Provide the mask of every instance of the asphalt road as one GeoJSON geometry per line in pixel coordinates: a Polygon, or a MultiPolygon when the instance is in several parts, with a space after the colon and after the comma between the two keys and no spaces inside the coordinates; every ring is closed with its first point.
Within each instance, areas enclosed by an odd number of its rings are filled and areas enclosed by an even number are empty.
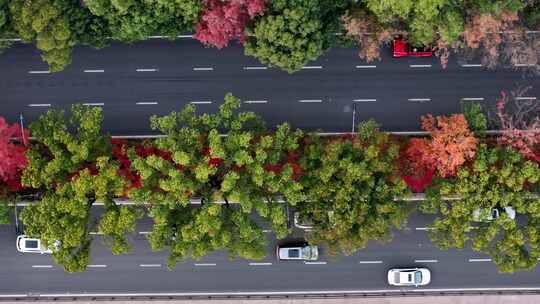
{"type": "MultiPolygon", "coordinates": [[[[230,260],[225,252],[216,252],[197,261],[190,260],[180,263],[170,272],[166,267],[167,252],[152,252],[143,234],[151,229],[151,220],[145,218],[139,222],[136,231],[129,237],[134,249],[127,255],[113,256],[108,248],[102,245],[103,236],[96,235],[92,250],[91,267],[84,273],[68,274],[54,264],[48,255],[18,253],[15,248],[15,234],[12,226],[1,226],[0,235],[0,294],[89,293],[159,293],[182,292],[242,292],[265,291],[376,290],[397,289],[387,286],[385,272],[393,266],[426,266],[432,270],[432,283],[427,288],[458,288],[539,287],[539,267],[533,271],[513,274],[498,274],[496,269],[486,256],[468,250],[458,251],[441,251],[432,245],[424,228],[433,220],[433,216],[414,214],[405,230],[395,232],[394,240],[386,244],[372,243],[352,256],[331,258],[323,250],[318,263],[310,264],[299,262],[277,262],[274,251],[277,242],[270,231],[268,235],[269,241],[269,255],[264,261],[249,261],[241,259],[230,260]]],[[[296,230],[294,236],[298,237],[303,232],[296,230]]]]}
{"type": "Polygon", "coordinates": [[[231,92],[246,101],[244,109],[258,112],[267,120],[270,128],[284,121],[306,130],[351,131],[354,111],[356,121],[373,118],[380,122],[385,130],[400,131],[414,131],[420,128],[419,117],[425,113],[448,114],[460,111],[460,98],[481,98],[485,104],[493,103],[501,90],[508,90],[520,85],[534,85],[528,94],[532,97],[540,97],[539,77],[524,77],[522,68],[487,71],[473,59],[466,62],[451,61],[448,68],[443,70],[435,58],[391,58],[389,49],[385,50],[382,62],[367,63],[358,59],[356,49],[339,48],[333,49],[295,74],[290,75],[275,68],[266,68],[253,58],[244,56],[240,46],[232,46],[221,51],[211,48],[205,48],[192,39],[181,39],[175,42],[156,39],[130,45],[116,44],[101,50],[79,47],[75,49],[72,63],[64,72],[49,74],[34,46],[18,44],[0,56],[0,87],[2,91],[0,114],[12,121],[18,121],[19,113],[23,113],[27,123],[35,119],[49,107],[67,108],[72,103],[79,102],[102,106],[105,114],[104,128],[115,135],[132,135],[149,134],[148,117],[153,114],[163,115],[190,102],[198,103],[200,112],[214,112],[222,101],[225,93],[231,92]]]}

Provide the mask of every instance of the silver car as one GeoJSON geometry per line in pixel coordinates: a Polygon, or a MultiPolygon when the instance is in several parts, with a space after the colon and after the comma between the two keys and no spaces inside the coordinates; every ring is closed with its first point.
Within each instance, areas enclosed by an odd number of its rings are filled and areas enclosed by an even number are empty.
{"type": "Polygon", "coordinates": [[[431,279],[431,274],[428,268],[395,268],[388,271],[388,284],[395,286],[420,286],[429,284],[431,279]]]}
{"type": "Polygon", "coordinates": [[[303,245],[289,245],[285,246],[277,246],[277,255],[280,260],[296,260],[315,261],[318,259],[319,253],[317,246],[303,245]]]}

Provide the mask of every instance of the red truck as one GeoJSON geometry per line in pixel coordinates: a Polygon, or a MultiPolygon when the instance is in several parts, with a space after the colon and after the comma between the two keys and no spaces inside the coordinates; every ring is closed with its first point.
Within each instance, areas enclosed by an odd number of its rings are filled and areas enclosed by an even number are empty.
{"type": "Polygon", "coordinates": [[[395,36],[392,44],[393,56],[394,58],[403,57],[428,57],[433,56],[433,51],[431,47],[425,46],[420,47],[412,46],[401,36],[395,36]]]}

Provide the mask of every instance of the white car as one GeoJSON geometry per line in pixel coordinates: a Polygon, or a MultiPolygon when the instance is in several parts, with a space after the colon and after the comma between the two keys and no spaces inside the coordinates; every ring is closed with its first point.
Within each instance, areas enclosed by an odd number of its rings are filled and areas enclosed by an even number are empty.
{"type": "Polygon", "coordinates": [[[420,286],[429,284],[431,279],[431,274],[428,268],[395,268],[388,271],[388,284],[395,286],[420,286]]]}
{"type": "Polygon", "coordinates": [[[301,245],[290,245],[286,246],[277,246],[277,255],[280,260],[299,260],[314,261],[318,259],[319,254],[317,246],[301,245]]]}
{"type": "Polygon", "coordinates": [[[19,252],[26,253],[31,253],[50,254],[53,252],[51,249],[44,247],[40,239],[32,238],[30,238],[25,235],[19,235],[16,240],[16,247],[19,252]]]}
{"type": "Polygon", "coordinates": [[[492,221],[496,219],[500,216],[501,212],[505,212],[507,214],[509,218],[513,220],[516,216],[516,211],[510,206],[508,206],[503,208],[499,208],[485,209],[486,208],[477,209],[473,211],[473,220],[477,222],[487,222],[492,221]]]}

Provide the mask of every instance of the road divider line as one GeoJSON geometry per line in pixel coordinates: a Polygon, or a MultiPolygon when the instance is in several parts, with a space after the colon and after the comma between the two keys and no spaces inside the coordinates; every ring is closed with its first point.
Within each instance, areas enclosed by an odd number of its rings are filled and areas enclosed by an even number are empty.
{"type": "Polygon", "coordinates": [[[193,35],[178,35],[177,38],[193,38],[193,35]]]}
{"type": "Polygon", "coordinates": [[[481,67],[484,65],[480,64],[462,64],[461,67],[481,67]]]}
{"type": "Polygon", "coordinates": [[[357,102],[374,102],[377,100],[375,99],[355,99],[352,101],[357,102]]]}
{"type": "Polygon", "coordinates": [[[137,233],[140,235],[147,235],[151,233],[148,231],[141,231],[137,233]]]}
{"type": "Polygon", "coordinates": [[[29,107],[51,107],[51,104],[28,104],[29,107]]]}
{"type": "Polygon", "coordinates": [[[139,264],[139,267],[149,268],[153,268],[151,267],[155,268],[162,267],[162,265],[160,264],[139,264]]]}
{"type": "Polygon", "coordinates": [[[83,105],[88,106],[104,106],[104,103],[83,103],[83,105]]]}
{"type": "Polygon", "coordinates": [[[245,101],[244,102],[244,103],[249,104],[264,104],[268,102],[267,100],[247,100],[245,101]]]}
{"type": "Polygon", "coordinates": [[[514,99],[519,100],[535,100],[538,98],[534,97],[517,97],[514,99]]]}
{"type": "Polygon", "coordinates": [[[433,66],[430,64],[418,64],[414,65],[415,64],[411,65],[410,64],[410,68],[430,68],[433,66]]]}
{"type": "Polygon", "coordinates": [[[358,69],[375,68],[378,66],[374,65],[356,65],[357,70],[358,69]]]}
{"type": "Polygon", "coordinates": [[[135,72],[157,72],[158,70],[159,69],[151,68],[139,68],[135,70],[137,71],[135,72]]]}
{"type": "Polygon", "coordinates": [[[50,265],[32,265],[32,268],[51,268],[54,266],[50,265]]]}
{"type": "Polygon", "coordinates": [[[94,265],[89,265],[86,267],[91,268],[105,268],[108,266],[104,264],[92,264],[94,265]]]}
{"type": "Polygon", "coordinates": [[[323,66],[303,66],[302,69],[323,69],[323,66]]]}
{"type": "Polygon", "coordinates": [[[426,259],[424,260],[414,260],[415,263],[436,263],[439,261],[435,259],[426,259]]]}
{"type": "Polygon", "coordinates": [[[304,99],[302,100],[298,100],[298,102],[303,103],[321,103],[322,101],[323,100],[308,99],[304,99]]]}
{"type": "Polygon", "coordinates": [[[420,231],[424,231],[431,230],[434,228],[428,227],[416,227],[415,230],[420,231]]]}
{"type": "Polygon", "coordinates": [[[156,105],[159,103],[157,102],[136,102],[136,105],[156,105]]]}
{"type": "Polygon", "coordinates": [[[381,264],[384,262],[380,260],[374,260],[372,261],[359,261],[359,264],[381,264]]]}
{"type": "Polygon", "coordinates": [[[490,262],[493,260],[489,258],[472,258],[467,260],[470,262],[490,262]]]}
{"type": "Polygon", "coordinates": [[[194,66],[193,71],[212,71],[215,69],[212,67],[195,67],[194,66]]]}
{"type": "Polygon", "coordinates": [[[431,99],[429,98],[409,98],[408,101],[418,102],[422,102],[431,101],[431,99]]]}
{"type": "Polygon", "coordinates": [[[264,66],[258,66],[256,67],[243,67],[244,70],[265,70],[268,68],[264,66]]]}
{"type": "Polygon", "coordinates": [[[84,70],[84,73],[103,73],[106,71],[103,69],[97,69],[93,70],[84,70]]]}
{"type": "Polygon", "coordinates": [[[195,263],[194,266],[201,267],[208,267],[215,266],[218,264],[214,263],[195,263]]]}
{"type": "Polygon", "coordinates": [[[273,264],[270,262],[252,262],[248,264],[251,266],[270,266],[273,264]]]}
{"type": "Polygon", "coordinates": [[[465,97],[463,98],[462,99],[462,100],[467,101],[484,101],[484,98],[482,97],[465,97]]]}
{"type": "Polygon", "coordinates": [[[304,264],[309,265],[325,265],[328,263],[325,261],[315,261],[311,262],[307,261],[305,262],[304,263],[304,264]]]}
{"type": "Polygon", "coordinates": [[[30,71],[27,73],[32,74],[48,74],[52,73],[48,70],[33,70],[35,71],[30,71]]]}
{"type": "Polygon", "coordinates": [[[212,104],[212,101],[192,101],[189,103],[194,104],[212,104]]]}
{"type": "Polygon", "coordinates": [[[149,36],[146,38],[151,39],[159,39],[168,38],[168,36],[165,36],[158,35],[154,36],[149,36]]]}

